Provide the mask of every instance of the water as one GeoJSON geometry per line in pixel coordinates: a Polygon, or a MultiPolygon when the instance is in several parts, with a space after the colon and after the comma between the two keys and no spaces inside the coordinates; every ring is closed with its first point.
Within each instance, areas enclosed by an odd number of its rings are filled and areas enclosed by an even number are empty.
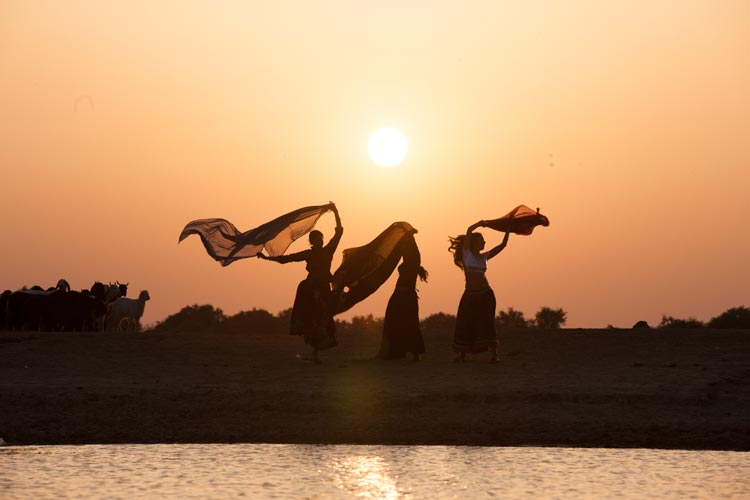
{"type": "Polygon", "coordinates": [[[5,500],[24,499],[201,499],[259,498],[340,499],[549,498],[689,499],[750,498],[750,454],[734,452],[602,449],[405,446],[214,444],[210,445],[112,445],[13,447],[0,448],[0,498],[5,500]]]}

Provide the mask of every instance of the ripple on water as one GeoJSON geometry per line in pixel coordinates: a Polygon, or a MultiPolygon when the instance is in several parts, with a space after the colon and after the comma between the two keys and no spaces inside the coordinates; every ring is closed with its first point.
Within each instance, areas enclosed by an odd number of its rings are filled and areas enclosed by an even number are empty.
{"type": "Polygon", "coordinates": [[[117,445],[8,447],[0,449],[0,497],[6,500],[71,498],[140,500],[145,499],[307,498],[410,499],[475,498],[618,498],[627,499],[750,498],[750,454],[734,452],[651,450],[413,446],[294,445],[238,444],[237,445],[117,445]]]}

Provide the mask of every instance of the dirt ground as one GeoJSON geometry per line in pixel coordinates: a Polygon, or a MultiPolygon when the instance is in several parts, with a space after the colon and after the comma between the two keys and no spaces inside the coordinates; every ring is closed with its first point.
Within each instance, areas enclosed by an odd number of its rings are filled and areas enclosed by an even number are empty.
{"type": "Polygon", "coordinates": [[[297,353],[307,353],[300,338],[281,334],[151,333],[136,334],[0,332],[0,437],[12,445],[48,444],[214,442],[530,445],[750,450],[750,331],[690,330],[582,330],[501,332],[501,364],[489,365],[487,352],[463,364],[452,363],[451,334],[426,332],[427,356],[421,362],[374,360],[380,338],[361,334],[341,336],[338,348],[322,353],[322,366],[296,359],[297,353]]]}

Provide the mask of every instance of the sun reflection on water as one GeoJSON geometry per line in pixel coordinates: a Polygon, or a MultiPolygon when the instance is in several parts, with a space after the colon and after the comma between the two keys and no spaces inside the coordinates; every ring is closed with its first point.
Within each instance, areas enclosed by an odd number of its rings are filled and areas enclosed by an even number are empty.
{"type": "Polygon", "coordinates": [[[389,472],[390,466],[381,456],[350,455],[345,457],[331,459],[330,466],[334,476],[337,487],[360,498],[375,499],[384,499],[388,500],[402,498],[402,494],[396,483],[397,476],[393,477],[389,472]]]}

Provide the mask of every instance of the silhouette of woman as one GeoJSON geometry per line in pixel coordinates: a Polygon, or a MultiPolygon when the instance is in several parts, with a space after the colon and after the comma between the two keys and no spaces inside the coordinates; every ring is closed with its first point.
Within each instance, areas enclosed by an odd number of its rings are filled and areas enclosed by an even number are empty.
{"type": "Polygon", "coordinates": [[[418,297],[416,289],[416,283],[418,276],[422,281],[427,282],[428,273],[421,265],[421,256],[413,235],[409,234],[401,243],[403,263],[398,267],[399,276],[396,286],[387,306],[384,321],[382,339],[378,357],[382,359],[401,359],[408,353],[412,353],[414,361],[418,361],[421,355],[425,353],[424,341],[420,331],[418,297]]]}
{"type": "Polygon", "coordinates": [[[472,232],[478,227],[485,226],[485,221],[479,221],[468,228],[466,234],[450,239],[449,251],[453,253],[455,264],[464,271],[466,285],[458,308],[453,346],[458,355],[455,359],[456,362],[464,362],[466,353],[492,352],[490,362],[495,363],[499,361],[497,348],[498,344],[494,321],[496,302],[495,295],[486,278],[487,261],[493,258],[506,247],[510,233],[506,232],[502,243],[486,252],[482,252],[485,246],[485,241],[481,233],[472,232]]]}
{"type": "Polygon", "coordinates": [[[331,203],[336,222],[335,233],[327,245],[323,245],[323,234],[317,230],[309,232],[310,249],[289,255],[269,256],[259,253],[258,258],[285,264],[291,262],[305,261],[308,275],[298,286],[291,315],[290,334],[303,336],[306,343],[311,346],[314,362],[319,364],[318,351],[333,347],[337,344],[335,334],[335,323],[333,319],[331,288],[332,276],[330,270],[333,256],[343,233],[340,216],[335,204],[331,203]]]}

